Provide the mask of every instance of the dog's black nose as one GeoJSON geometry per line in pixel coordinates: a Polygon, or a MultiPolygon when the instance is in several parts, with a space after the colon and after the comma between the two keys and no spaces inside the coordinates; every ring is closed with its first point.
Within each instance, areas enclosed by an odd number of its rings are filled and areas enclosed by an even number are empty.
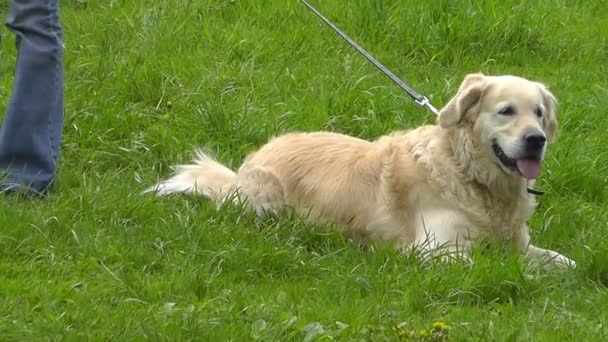
{"type": "Polygon", "coordinates": [[[527,134],[524,138],[526,142],[527,145],[531,148],[542,148],[544,145],[546,141],[546,137],[544,135],[536,133],[532,133],[534,134],[527,134]]]}

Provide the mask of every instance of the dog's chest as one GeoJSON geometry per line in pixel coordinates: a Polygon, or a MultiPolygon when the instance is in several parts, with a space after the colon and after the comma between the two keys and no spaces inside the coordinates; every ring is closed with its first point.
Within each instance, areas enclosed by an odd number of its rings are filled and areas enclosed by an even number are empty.
{"type": "Polygon", "coordinates": [[[434,196],[430,194],[423,194],[417,197],[416,208],[416,223],[418,235],[431,233],[444,241],[459,239],[473,240],[484,237],[487,235],[483,225],[479,225],[477,221],[472,219],[468,212],[464,210],[456,203],[438,196],[434,196]]]}
{"type": "Polygon", "coordinates": [[[510,239],[514,233],[524,225],[533,213],[535,204],[526,198],[522,197],[514,200],[505,200],[495,199],[489,202],[487,206],[487,213],[485,218],[495,233],[499,234],[504,239],[510,239]]]}
{"type": "Polygon", "coordinates": [[[466,237],[471,240],[498,237],[504,239],[510,239],[514,233],[526,222],[533,211],[533,203],[525,199],[514,201],[502,200],[489,197],[481,198],[476,197],[446,198],[426,195],[418,197],[417,209],[418,215],[422,220],[422,224],[435,231],[439,230],[448,235],[455,234],[466,237]]]}
{"type": "Polygon", "coordinates": [[[478,227],[477,229],[485,231],[490,235],[507,240],[525,224],[534,211],[535,202],[525,195],[515,194],[511,196],[499,196],[485,189],[478,191],[474,191],[456,201],[458,206],[466,215],[473,224],[478,227]]]}

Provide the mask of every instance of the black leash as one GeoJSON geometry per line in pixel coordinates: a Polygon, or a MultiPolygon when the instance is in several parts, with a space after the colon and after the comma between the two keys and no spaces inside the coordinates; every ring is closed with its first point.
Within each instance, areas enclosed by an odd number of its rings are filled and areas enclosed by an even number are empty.
{"type": "MultiPolygon", "coordinates": [[[[317,16],[363,56],[403,90],[419,105],[428,109],[437,116],[439,114],[438,110],[432,105],[427,97],[418,93],[411,87],[387,68],[342,31],[305,0],[300,0],[303,4],[317,16]]],[[[543,191],[532,189],[528,187],[527,189],[528,193],[535,195],[544,195],[543,191]]]]}
{"type": "Polygon", "coordinates": [[[419,105],[427,108],[436,115],[438,115],[438,111],[430,102],[427,97],[418,93],[406,83],[398,77],[370,54],[361,47],[354,41],[338,28],[305,0],[299,0],[339,35],[376,67],[410,96],[419,105]]]}

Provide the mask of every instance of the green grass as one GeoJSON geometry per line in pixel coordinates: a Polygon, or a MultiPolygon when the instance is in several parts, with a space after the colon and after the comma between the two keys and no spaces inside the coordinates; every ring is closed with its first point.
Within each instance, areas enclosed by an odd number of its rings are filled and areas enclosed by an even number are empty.
{"type": "MultiPolygon", "coordinates": [[[[539,187],[547,191],[531,224],[534,243],[570,255],[580,265],[576,270],[547,273],[528,272],[518,256],[497,250],[477,252],[472,266],[438,264],[426,270],[413,259],[381,246],[359,247],[326,227],[306,225],[295,218],[269,219],[259,222],[229,206],[217,212],[211,203],[197,197],[177,196],[161,199],[140,195],[141,190],[169,174],[171,165],[189,160],[193,147],[204,146],[233,167],[273,135],[295,130],[330,130],[369,138],[434,120],[296,1],[75,0],[61,2],[66,48],[66,121],[57,187],[46,201],[0,197],[0,334],[2,340],[60,339],[127,340],[328,340],[394,340],[409,335],[421,340],[439,340],[446,334],[450,340],[561,341],[600,341],[608,339],[608,242],[608,148],[608,83],[608,8],[603,1],[418,1],[313,1],[319,9],[388,66],[441,106],[446,103],[466,73],[515,74],[547,83],[560,101],[560,135],[557,143],[551,147],[539,187]],[[451,327],[447,332],[424,332],[440,321],[451,327]]],[[[13,36],[3,28],[0,112],[4,112],[11,90],[15,51],[13,36]]]]}

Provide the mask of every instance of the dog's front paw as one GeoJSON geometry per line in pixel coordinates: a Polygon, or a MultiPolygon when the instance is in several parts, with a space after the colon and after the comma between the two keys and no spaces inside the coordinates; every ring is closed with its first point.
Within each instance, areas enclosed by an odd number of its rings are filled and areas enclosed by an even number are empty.
{"type": "Polygon", "coordinates": [[[550,271],[556,269],[562,269],[575,268],[577,263],[573,260],[561,254],[554,251],[549,250],[545,250],[538,248],[534,248],[528,255],[533,266],[541,267],[546,271],[550,271]]]}
{"type": "Polygon", "coordinates": [[[555,255],[551,261],[555,268],[565,269],[566,268],[575,268],[577,263],[573,260],[565,256],[555,252],[554,251],[555,255]]]}

